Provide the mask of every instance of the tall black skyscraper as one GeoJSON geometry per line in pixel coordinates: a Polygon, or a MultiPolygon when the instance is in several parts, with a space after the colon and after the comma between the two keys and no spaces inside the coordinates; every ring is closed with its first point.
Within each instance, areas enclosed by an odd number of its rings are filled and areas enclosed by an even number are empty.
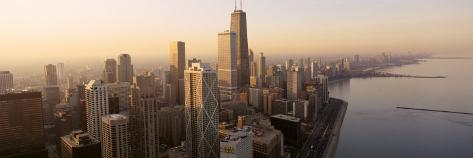
{"type": "Polygon", "coordinates": [[[238,86],[239,88],[246,87],[249,85],[249,75],[250,77],[249,66],[248,45],[247,30],[246,13],[242,10],[235,9],[233,13],[231,15],[231,24],[230,31],[236,33],[236,38],[237,66],[237,80],[238,86]]]}

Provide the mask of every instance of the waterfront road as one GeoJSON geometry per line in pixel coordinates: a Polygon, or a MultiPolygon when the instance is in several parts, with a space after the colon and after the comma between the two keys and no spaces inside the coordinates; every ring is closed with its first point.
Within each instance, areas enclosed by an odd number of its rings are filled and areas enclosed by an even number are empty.
{"type": "Polygon", "coordinates": [[[297,154],[297,158],[318,158],[322,157],[327,147],[330,142],[330,138],[331,138],[336,120],[342,108],[343,101],[336,99],[330,99],[330,103],[322,109],[322,111],[317,118],[314,124],[314,128],[304,144],[297,154]]]}

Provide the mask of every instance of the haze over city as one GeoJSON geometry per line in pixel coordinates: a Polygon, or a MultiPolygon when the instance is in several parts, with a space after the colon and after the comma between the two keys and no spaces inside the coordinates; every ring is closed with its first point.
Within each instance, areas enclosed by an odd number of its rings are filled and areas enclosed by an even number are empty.
{"type": "Polygon", "coordinates": [[[471,158],[473,139],[473,75],[470,70],[473,66],[473,1],[469,0],[277,0],[198,0],[99,0],[66,1],[60,0],[17,0],[2,2],[0,9],[0,158],[380,158],[443,158],[447,157],[471,158]]]}
{"type": "MultiPolygon", "coordinates": [[[[75,63],[88,63],[101,61],[106,58],[114,57],[119,53],[130,53],[136,61],[153,64],[157,61],[165,63],[168,58],[169,41],[179,40],[186,41],[188,56],[207,57],[215,60],[217,37],[216,32],[222,32],[230,23],[228,18],[235,2],[231,0],[202,0],[198,1],[184,0],[173,1],[157,0],[113,0],[96,1],[92,0],[70,1],[48,0],[37,1],[32,0],[3,1],[0,10],[0,51],[2,56],[0,60],[0,68],[11,67],[8,63],[14,61],[22,61],[14,65],[18,67],[42,65],[59,60],[75,63]]],[[[264,52],[270,57],[288,56],[287,54],[302,56],[325,54],[349,54],[354,53],[365,54],[385,52],[421,52],[455,54],[469,54],[473,46],[473,18],[472,1],[466,0],[449,1],[445,0],[349,0],[342,1],[322,0],[276,1],[271,0],[248,0],[243,3],[243,9],[251,15],[248,19],[249,47],[256,52],[264,52]]]]}

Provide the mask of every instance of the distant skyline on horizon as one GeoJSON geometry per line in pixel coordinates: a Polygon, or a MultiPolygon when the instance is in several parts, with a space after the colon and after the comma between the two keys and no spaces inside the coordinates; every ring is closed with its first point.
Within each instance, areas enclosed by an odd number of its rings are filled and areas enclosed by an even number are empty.
{"type": "MultiPolygon", "coordinates": [[[[91,1],[93,0],[69,1],[45,0],[41,1],[27,0],[5,1],[0,8],[0,54],[0,68],[8,67],[62,62],[99,61],[109,58],[116,58],[119,53],[130,53],[133,61],[149,61],[168,62],[169,42],[178,40],[186,42],[186,58],[214,58],[217,54],[217,33],[230,29],[230,15],[234,8],[234,0],[217,1],[205,0],[200,1],[182,0],[173,1],[155,0],[139,0],[133,1],[117,0],[91,1]]],[[[351,53],[372,54],[383,52],[426,52],[444,54],[462,54],[469,55],[473,49],[473,1],[465,0],[452,1],[442,0],[358,0],[336,1],[325,0],[313,1],[307,0],[295,1],[281,1],[259,0],[257,1],[243,1],[243,10],[247,13],[249,46],[255,53],[264,52],[267,57],[293,56],[316,56],[326,54],[347,54],[351,53]]]]}

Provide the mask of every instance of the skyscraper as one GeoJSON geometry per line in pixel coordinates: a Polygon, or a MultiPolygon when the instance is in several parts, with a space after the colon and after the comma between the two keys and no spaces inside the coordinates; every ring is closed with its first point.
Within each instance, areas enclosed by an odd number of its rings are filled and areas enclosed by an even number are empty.
{"type": "Polygon", "coordinates": [[[359,64],[360,62],[360,56],[357,54],[353,56],[353,63],[355,64],[359,64]]]}
{"type": "Polygon", "coordinates": [[[47,157],[47,152],[44,147],[43,115],[42,112],[42,99],[41,92],[23,92],[17,93],[0,94],[0,157],[2,157],[14,154],[21,157],[20,154],[24,157],[47,157]]]}
{"type": "Polygon", "coordinates": [[[58,85],[58,81],[57,72],[56,66],[51,64],[49,64],[45,66],[44,69],[45,85],[50,86],[50,85],[55,86],[53,85],[58,85]]]}
{"type": "Polygon", "coordinates": [[[58,63],[56,64],[57,72],[58,84],[62,86],[64,84],[66,77],[64,73],[64,63],[58,63]]]}
{"type": "Polygon", "coordinates": [[[257,60],[257,86],[258,88],[262,88],[264,84],[264,82],[266,75],[266,58],[262,52],[261,51],[260,55],[257,60]]]}
{"type": "Polygon", "coordinates": [[[129,94],[130,84],[132,83],[124,82],[115,82],[117,83],[113,83],[103,84],[106,86],[107,90],[108,97],[118,97],[119,99],[119,110],[122,111],[128,109],[129,105],[129,94]]]}
{"type": "Polygon", "coordinates": [[[106,115],[109,114],[109,107],[108,102],[109,104],[107,93],[107,89],[103,83],[101,82],[103,81],[96,80],[92,80],[86,85],[85,90],[86,110],[87,128],[87,132],[94,138],[98,140],[101,140],[101,135],[100,133],[102,120],[101,122],[101,117],[106,115]]]}
{"type": "Polygon", "coordinates": [[[184,106],[174,106],[170,107],[164,107],[160,109],[159,114],[159,134],[162,139],[159,140],[161,144],[166,144],[170,146],[177,146],[181,144],[181,142],[185,140],[185,127],[184,125],[185,121],[184,106]]]}
{"type": "Polygon", "coordinates": [[[131,157],[130,146],[130,139],[129,126],[128,128],[129,121],[127,116],[119,114],[113,114],[107,115],[101,117],[102,126],[101,131],[102,154],[102,158],[127,158],[131,157]]]}
{"type": "Polygon", "coordinates": [[[236,33],[227,31],[218,34],[218,84],[220,92],[220,100],[230,100],[232,95],[237,89],[237,65],[236,42],[236,33]]]}
{"type": "Polygon", "coordinates": [[[45,110],[43,114],[45,122],[49,124],[50,123],[52,123],[54,115],[54,111],[56,107],[56,105],[60,103],[61,101],[60,95],[60,91],[58,86],[46,86],[44,87],[43,88],[43,95],[46,101],[46,105],[43,107],[45,110]]]}
{"type": "Polygon", "coordinates": [[[219,141],[218,132],[219,114],[217,76],[215,71],[199,63],[193,63],[191,68],[190,66],[188,70],[185,70],[184,81],[185,79],[185,106],[186,128],[186,145],[189,156],[203,158],[212,158],[219,157],[220,152],[219,149],[219,141]]]}
{"type": "Polygon", "coordinates": [[[158,100],[158,96],[156,92],[156,87],[154,79],[155,79],[154,74],[148,72],[141,75],[136,76],[134,82],[132,90],[132,103],[130,107],[130,129],[131,137],[130,141],[133,155],[139,158],[152,158],[159,157],[159,123],[158,114],[159,110],[158,100]]]}
{"type": "Polygon", "coordinates": [[[1,94],[5,93],[11,90],[12,88],[13,90],[13,74],[8,71],[0,71],[0,94],[1,94]]]}
{"type": "Polygon", "coordinates": [[[290,100],[297,100],[302,90],[302,84],[303,73],[299,67],[299,66],[294,65],[288,70],[287,71],[287,99],[290,100]]]}
{"type": "Polygon", "coordinates": [[[101,158],[101,146],[100,141],[93,138],[87,133],[82,131],[83,130],[76,130],[78,131],[73,131],[68,135],[62,136],[60,140],[61,150],[59,153],[60,154],[62,158],[101,158]]]}
{"type": "Polygon", "coordinates": [[[285,61],[285,69],[287,70],[291,68],[291,67],[294,63],[293,59],[289,59],[285,61]]]}
{"type": "Polygon", "coordinates": [[[318,62],[314,61],[310,63],[312,64],[310,66],[311,70],[311,80],[316,80],[316,79],[318,75],[318,71],[319,67],[318,66],[318,62]]]}
{"type": "Polygon", "coordinates": [[[117,63],[115,59],[106,59],[105,64],[105,66],[103,74],[103,79],[105,83],[113,83],[117,81],[117,63]]]}
{"type": "Polygon", "coordinates": [[[322,102],[325,103],[329,103],[330,98],[328,88],[328,77],[324,75],[318,75],[317,79],[319,83],[320,83],[322,87],[321,88],[322,102]]]}
{"type": "Polygon", "coordinates": [[[243,10],[239,10],[235,9],[233,13],[232,11],[231,18],[231,20],[230,31],[236,33],[236,41],[237,63],[237,81],[239,88],[249,86],[249,63],[248,50],[248,46],[247,27],[246,14],[243,10]]]}
{"type": "Polygon", "coordinates": [[[133,77],[133,66],[131,63],[131,56],[128,54],[120,54],[118,57],[117,76],[118,81],[121,82],[125,82],[132,83],[133,77]]]}
{"type": "Polygon", "coordinates": [[[185,57],[185,43],[181,41],[175,41],[170,43],[170,82],[172,89],[170,90],[172,90],[170,95],[174,95],[169,98],[173,98],[177,99],[173,102],[170,103],[176,103],[180,105],[182,105],[184,101],[184,97],[183,90],[184,89],[183,85],[179,84],[179,79],[183,79],[185,66],[186,62],[185,57]]]}

